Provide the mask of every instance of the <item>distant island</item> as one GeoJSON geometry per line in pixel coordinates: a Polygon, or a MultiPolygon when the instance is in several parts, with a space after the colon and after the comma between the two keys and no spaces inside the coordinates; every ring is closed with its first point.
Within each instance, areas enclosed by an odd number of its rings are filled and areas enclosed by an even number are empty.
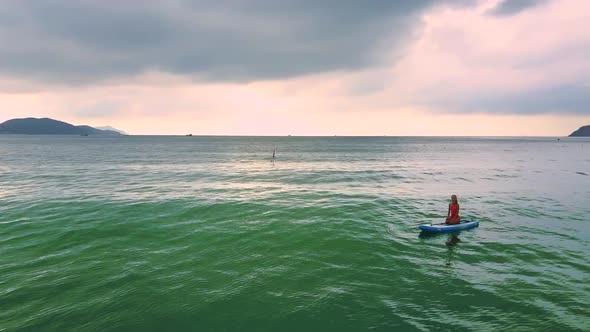
{"type": "Polygon", "coordinates": [[[577,130],[568,136],[570,137],[590,137],[590,125],[586,125],[581,127],[577,130]]]}
{"type": "Polygon", "coordinates": [[[128,133],[119,129],[115,128],[111,126],[102,126],[98,127],[94,127],[94,128],[102,130],[108,130],[117,132],[123,135],[128,135],[128,133]]]}
{"type": "Polygon", "coordinates": [[[77,126],[64,122],[48,118],[24,118],[22,119],[15,119],[9,120],[0,124],[0,134],[13,134],[36,135],[79,135],[83,136],[94,135],[99,135],[118,136],[122,135],[119,131],[111,130],[103,130],[85,125],[81,125],[77,126]]]}

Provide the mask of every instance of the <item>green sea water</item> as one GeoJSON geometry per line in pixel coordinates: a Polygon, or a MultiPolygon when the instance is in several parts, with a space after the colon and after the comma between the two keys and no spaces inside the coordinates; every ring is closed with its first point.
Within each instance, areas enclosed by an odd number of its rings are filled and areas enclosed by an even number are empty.
{"type": "Polygon", "coordinates": [[[522,331],[590,331],[590,139],[508,138],[297,137],[114,137],[12,136],[0,136],[0,331],[522,331]],[[443,220],[450,194],[458,194],[462,217],[480,219],[480,227],[452,235],[427,236],[419,233],[418,224],[443,220]]]}

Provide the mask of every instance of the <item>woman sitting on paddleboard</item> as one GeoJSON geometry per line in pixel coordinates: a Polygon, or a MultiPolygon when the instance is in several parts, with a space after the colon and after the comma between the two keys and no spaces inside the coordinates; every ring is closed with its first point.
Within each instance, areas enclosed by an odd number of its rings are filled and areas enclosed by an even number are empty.
{"type": "Polygon", "coordinates": [[[451,202],[449,205],[447,217],[445,223],[451,225],[460,223],[459,209],[460,209],[457,199],[457,195],[452,195],[451,198],[451,202]]]}

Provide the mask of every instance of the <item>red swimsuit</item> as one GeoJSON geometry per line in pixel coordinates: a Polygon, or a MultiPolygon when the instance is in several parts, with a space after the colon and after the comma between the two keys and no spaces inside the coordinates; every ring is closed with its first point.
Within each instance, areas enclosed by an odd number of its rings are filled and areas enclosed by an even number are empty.
{"type": "Polygon", "coordinates": [[[450,204],[449,206],[450,214],[449,218],[454,219],[452,218],[457,218],[460,216],[458,215],[459,205],[457,204],[450,204]]]}

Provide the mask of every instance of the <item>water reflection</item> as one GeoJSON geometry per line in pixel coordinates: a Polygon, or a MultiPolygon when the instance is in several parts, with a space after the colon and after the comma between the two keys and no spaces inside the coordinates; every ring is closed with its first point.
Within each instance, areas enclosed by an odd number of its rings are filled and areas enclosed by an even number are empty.
{"type": "Polygon", "coordinates": [[[422,232],[418,235],[420,239],[427,239],[438,238],[444,236],[448,237],[445,242],[445,245],[447,249],[446,253],[445,266],[452,266],[453,264],[455,253],[455,249],[461,241],[459,237],[461,231],[450,233],[438,233],[422,232]]]}
{"type": "Polygon", "coordinates": [[[447,258],[445,264],[448,267],[452,266],[452,264],[454,260],[454,253],[455,255],[454,249],[457,245],[461,241],[458,236],[460,232],[456,232],[458,233],[453,233],[448,235],[448,238],[445,244],[448,249],[447,252],[447,258]]]}
{"type": "Polygon", "coordinates": [[[459,233],[455,233],[457,234],[449,234],[449,237],[447,241],[446,242],[446,246],[450,249],[448,250],[452,250],[454,246],[455,246],[461,241],[458,237],[459,233]]]}
{"type": "Polygon", "coordinates": [[[448,236],[446,243],[447,246],[454,246],[461,242],[460,238],[458,237],[461,233],[460,229],[459,231],[447,233],[437,233],[421,231],[418,236],[421,239],[429,239],[436,238],[444,236],[448,236]]]}

